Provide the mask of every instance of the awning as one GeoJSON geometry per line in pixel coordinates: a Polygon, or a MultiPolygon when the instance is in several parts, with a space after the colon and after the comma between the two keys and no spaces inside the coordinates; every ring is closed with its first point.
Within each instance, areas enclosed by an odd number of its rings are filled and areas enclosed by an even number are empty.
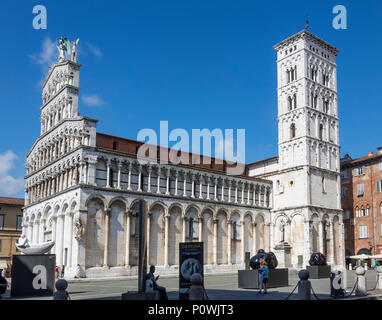
{"type": "Polygon", "coordinates": [[[376,255],[370,256],[370,259],[382,259],[382,254],[380,254],[376,255]]]}

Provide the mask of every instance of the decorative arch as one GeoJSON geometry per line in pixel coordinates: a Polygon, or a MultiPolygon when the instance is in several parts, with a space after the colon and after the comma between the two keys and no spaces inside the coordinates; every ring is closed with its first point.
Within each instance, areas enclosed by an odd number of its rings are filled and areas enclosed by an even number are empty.
{"type": "Polygon", "coordinates": [[[103,204],[104,208],[102,209],[106,210],[107,206],[107,202],[106,198],[102,195],[98,194],[92,194],[94,195],[90,195],[87,199],[85,203],[85,207],[88,208],[89,204],[90,201],[96,199],[100,200],[103,204]]]}

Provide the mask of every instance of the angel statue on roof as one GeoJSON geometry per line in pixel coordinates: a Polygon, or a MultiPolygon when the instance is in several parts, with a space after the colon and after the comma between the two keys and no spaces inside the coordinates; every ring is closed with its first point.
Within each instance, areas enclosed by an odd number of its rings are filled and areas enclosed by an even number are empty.
{"type": "Polygon", "coordinates": [[[57,46],[57,48],[59,51],[59,62],[64,62],[65,60],[65,52],[70,55],[71,54],[70,41],[65,36],[64,40],[62,37],[60,37],[59,42],[59,46],[57,46]]]}

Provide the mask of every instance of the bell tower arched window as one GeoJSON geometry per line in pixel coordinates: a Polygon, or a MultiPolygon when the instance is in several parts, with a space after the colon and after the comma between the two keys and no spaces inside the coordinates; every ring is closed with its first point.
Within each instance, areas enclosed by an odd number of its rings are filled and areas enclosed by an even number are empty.
{"type": "Polygon", "coordinates": [[[292,123],[290,127],[290,137],[291,139],[295,138],[296,134],[296,127],[294,123],[292,123]]]}
{"type": "Polygon", "coordinates": [[[319,139],[321,139],[322,141],[323,137],[323,124],[320,124],[319,129],[319,139]]]}

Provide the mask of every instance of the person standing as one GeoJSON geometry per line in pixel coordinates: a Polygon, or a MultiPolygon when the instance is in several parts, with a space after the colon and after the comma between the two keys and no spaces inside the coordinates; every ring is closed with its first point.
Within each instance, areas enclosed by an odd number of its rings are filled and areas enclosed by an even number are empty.
{"type": "Polygon", "coordinates": [[[57,265],[55,268],[55,278],[58,279],[59,279],[59,269],[57,265]]]}
{"type": "Polygon", "coordinates": [[[265,261],[261,258],[260,260],[259,258],[259,262],[260,264],[258,270],[258,278],[259,292],[258,291],[259,295],[262,291],[263,285],[263,266],[262,262],[265,261]]]}
{"type": "Polygon", "coordinates": [[[62,265],[61,272],[61,278],[64,278],[65,267],[66,266],[62,265]]]}
{"type": "Polygon", "coordinates": [[[263,284],[264,294],[267,294],[267,285],[269,277],[269,269],[267,265],[267,263],[264,259],[263,261],[263,284]]]}
{"type": "Polygon", "coordinates": [[[0,299],[2,299],[2,296],[5,292],[6,294],[7,286],[8,288],[8,283],[5,277],[4,275],[3,277],[3,269],[1,269],[0,278],[0,299]]]}

